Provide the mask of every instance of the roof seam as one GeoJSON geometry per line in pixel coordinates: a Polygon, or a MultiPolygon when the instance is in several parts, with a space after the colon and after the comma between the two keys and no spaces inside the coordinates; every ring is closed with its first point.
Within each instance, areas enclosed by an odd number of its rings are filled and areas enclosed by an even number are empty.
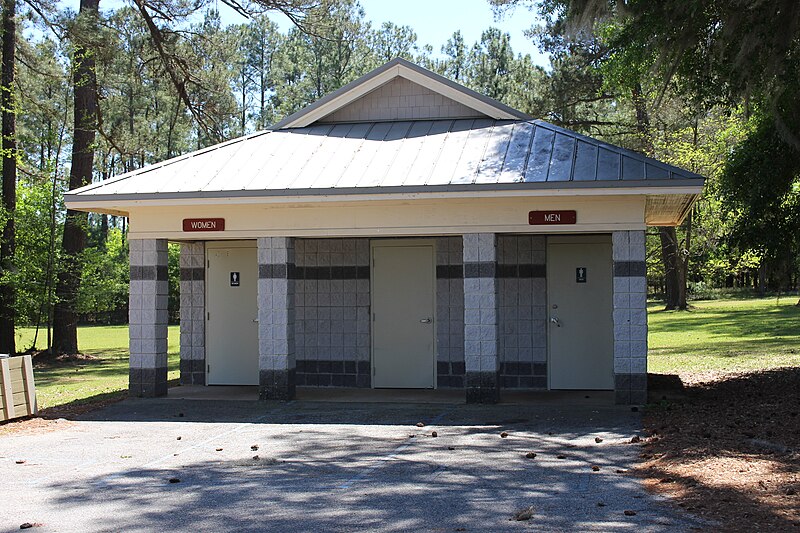
{"type": "Polygon", "coordinates": [[[550,172],[552,165],[554,153],[555,140],[558,132],[551,130],[553,134],[550,145],[550,152],[549,150],[550,155],[549,159],[547,163],[547,170],[544,181],[549,182],[550,172]]]}

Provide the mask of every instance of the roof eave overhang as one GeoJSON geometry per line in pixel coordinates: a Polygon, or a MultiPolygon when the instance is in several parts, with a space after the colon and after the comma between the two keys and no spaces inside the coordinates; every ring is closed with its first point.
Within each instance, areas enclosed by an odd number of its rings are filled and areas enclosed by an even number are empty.
{"type": "Polygon", "coordinates": [[[172,193],[90,194],[65,194],[65,203],[69,209],[126,216],[135,207],[157,207],[225,204],[229,205],[246,204],[297,204],[427,200],[473,198],[582,196],[677,195],[691,197],[693,201],[702,192],[703,180],[689,179],[661,183],[624,181],[614,182],[600,186],[595,182],[484,184],[474,184],[435,186],[325,189],[250,190],[172,193]]]}

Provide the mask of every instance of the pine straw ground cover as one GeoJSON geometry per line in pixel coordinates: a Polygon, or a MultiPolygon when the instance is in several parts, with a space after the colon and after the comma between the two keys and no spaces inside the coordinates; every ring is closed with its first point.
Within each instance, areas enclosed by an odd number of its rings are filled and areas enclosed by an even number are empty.
{"type": "Polygon", "coordinates": [[[800,308],[794,306],[796,299],[782,302],[771,300],[752,300],[741,302],[702,302],[688,313],[651,313],[650,365],[662,373],[650,375],[651,404],[647,407],[644,419],[646,436],[641,443],[641,462],[637,470],[649,489],[672,498],[688,511],[709,519],[709,531],[800,531],[800,308]],[[665,329],[677,332],[675,344],[671,347],[665,329]]]}

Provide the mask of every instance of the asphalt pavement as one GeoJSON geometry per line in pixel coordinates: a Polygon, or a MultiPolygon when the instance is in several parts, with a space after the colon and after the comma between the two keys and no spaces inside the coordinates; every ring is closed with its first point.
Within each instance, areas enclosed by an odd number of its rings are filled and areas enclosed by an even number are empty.
{"type": "Polygon", "coordinates": [[[22,523],[36,524],[34,531],[453,531],[687,531],[699,524],[674,505],[647,493],[638,479],[629,472],[641,449],[627,441],[640,430],[640,414],[624,406],[561,405],[410,405],[383,403],[277,402],[158,399],[130,399],[84,416],[58,429],[0,436],[0,469],[4,495],[0,508],[0,531],[18,531],[22,523]]]}

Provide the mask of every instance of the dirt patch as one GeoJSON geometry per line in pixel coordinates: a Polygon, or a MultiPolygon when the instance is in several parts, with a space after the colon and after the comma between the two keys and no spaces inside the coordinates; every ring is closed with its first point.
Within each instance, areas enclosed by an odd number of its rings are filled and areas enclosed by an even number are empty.
{"type": "Polygon", "coordinates": [[[27,434],[61,430],[72,426],[75,422],[62,418],[51,419],[35,416],[33,417],[27,417],[4,422],[0,426],[0,437],[18,434],[27,434]]]}
{"type": "Polygon", "coordinates": [[[76,353],[78,354],[65,354],[49,353],[44,350],[41,351],[28,351],[32,358],[32,361],[35,367],[44,367],[62,364],[79,363],[98,360],[101,358],[90,354],[76,353]]]}
{"type": "Polygon", "coordinates": [[[0,436],[14,434],[53,431],[64,429],[72,426],[75,418],[81,415],[107,406],[120,401],[127,397],[127,391],[118,391],[116,392],[102,394],[87,400],[82,400],[41,410],[36,416],[20,418],[0,423],[0,436]]]}
{"type": "MultiPolygon", "coordinates": [[[[741,531],[746,523],[747,530],[800,531],[800,367],[759,372],[702,376],[682,376],[680,390],[663,389],[664,395],[654,398],[659,401],[647,410],[644,421],[648,437],[642,440],[642,462],[637,469],[649,489],[677,500],[680,506],[715,523],[714,530],[741,531]]],[[[668,380],[655,379],[662,388],[668,380]]]]}

